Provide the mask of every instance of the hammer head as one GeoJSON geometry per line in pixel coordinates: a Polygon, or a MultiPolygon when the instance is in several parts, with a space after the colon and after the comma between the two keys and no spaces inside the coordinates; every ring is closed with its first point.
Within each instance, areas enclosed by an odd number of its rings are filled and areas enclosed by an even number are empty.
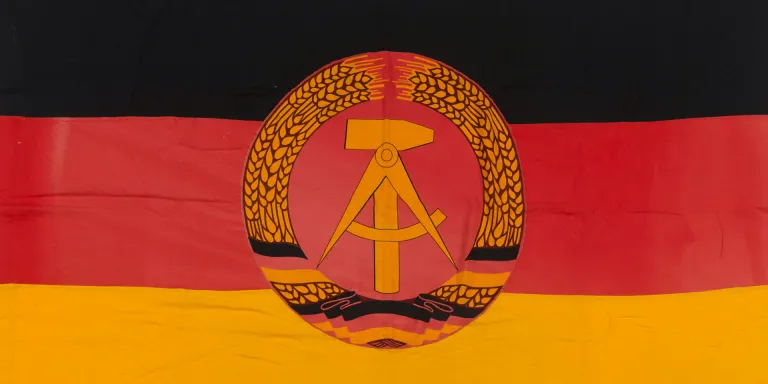
{"type": "Polygon", "coordinates": [[[368,150],[374,150],[384,143],[391,143],[399,151],[405,150],[432,143],[434,138],[434,133],[432,129],[413,123],[404,120],[376,119],[349,119],[347,122],[345,145],[345,149],[368,150]]]}

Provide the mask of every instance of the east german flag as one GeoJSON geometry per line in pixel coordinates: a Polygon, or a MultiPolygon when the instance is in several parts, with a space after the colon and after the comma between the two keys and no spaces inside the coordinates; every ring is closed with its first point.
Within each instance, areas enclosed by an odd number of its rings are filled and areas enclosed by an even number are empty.
{"type": "Polygon", "coordinates": [[[15,2],[0,19],[10,33],[1,39],[4,66],[0,84],[0,383],[693,383],[761,383],[768,380],[763,361],[768,348],[768,116],[764,10],[758,2],[736,6],[624,4],[598,6],[579,2],[460,2],[431,0],[416,2],[88,2],[15,2]]]}

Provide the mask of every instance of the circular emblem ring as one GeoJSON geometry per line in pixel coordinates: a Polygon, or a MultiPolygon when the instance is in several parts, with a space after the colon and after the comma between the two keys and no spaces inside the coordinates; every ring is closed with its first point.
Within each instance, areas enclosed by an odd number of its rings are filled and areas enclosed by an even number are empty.
{"type": "Polygon", "coordinates": [[[263,273],[279,296],[308,323],[334,337],[353,344],[377,348],[404,348],[429,344],[451,335],[480,315],[499,296],[517,258],[523,237],[524,203],[521,170],[513,138],[498,108],[478,85],[445,64],[415,54],[382,52],[350,57],[325,66],[292,90],[267,117],[254,142],[246,164],[243,188],[244,215],[249,240],[263,273]],[[435,179],[439,164],[427,164],[426,153],[433,153],[455,163],[446,173],[453,179],[448,187],[431,187],[425,178],[435,179]],[[339,261],[372,252],[372,258],[357,257],[358,269],[339,261]],[[422,263],[416,272],[404,272],[408,263],[422,263]],[[344,171],[346,166],[359,168],[363,176],[344,171]],[[437,201],[445,206],[429,211],[428,207],[437,201]],[[371,284],[360,276],[370,269],[371,284]],[[345,197],[335,205],[332,201],[337,195],[345,197]],[[422,286],[430,281],[440,281],[432,287],[422,286]]]}

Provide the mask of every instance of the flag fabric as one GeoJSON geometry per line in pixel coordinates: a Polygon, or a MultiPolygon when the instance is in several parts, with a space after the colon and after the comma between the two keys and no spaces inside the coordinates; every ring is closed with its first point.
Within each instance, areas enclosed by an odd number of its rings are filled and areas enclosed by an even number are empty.
{"type": "MultiPolygon", "coordinates": [[[[760,362],[768,344],[768,315],[760,303],[768,299],[767,233],[768,181],[768,118],[764,107],[726,110],[733,102],[712,96],[711,113],[685,113],[684,101],[675,102],[683,112],[640,119],[624,110],[647,94],[664,94],[663,90],[639,91],[613,109],[596,101],[612,98],[557,90],[547,108],[541,106],[543,82],[527,92],[527,101],[506,96],[479,67],[454,65],[440,55],[359,49],[293,73],[304,64],[285,64],[289,85],[252,108],[268,108],[255,118],[227,112],[209,113],[218,103],[196,104],[211,96],[158,102],[178,91],[131,90],[131,108],[113,114],[108,100],[84,114],[86,101],[37,99],[48,110],[25,113],[27,103],[8,96],[0,126],[0,173],[0,381],[11,383],[228,383],[495,382],[523,381],[548,383],[715,382],[758,383],[764,379],[760,362]],[[587,115],[600,109],[621,111],[594,119],[587,115]],[[189,113],[173,113],[180,103],[190,105],[189,113]]],[[[155,30],[179,16],[171,8],[161,8],[155,30]]],[[[310,54],[271,58],[271,66],[310,54]]],[[[147,47],[160,38],[149,35],[147,47]]],[[[503,72],[515,76],[510,63],[503,72]]]]}
{"type": "MultiPolygon", "coordinates": [[[[766,299],[766,276],[761,269],[764,194],[757,193],[768,181],[758,167],[764,117],[735,117],[650,123],[511,126],[526,174],[529,228],[517,267],[496,303],[470,326],[434,345],[387,353],[344,344],[305,323],[270,290],[248,247],[241,211],[243,159],[260,124],[251,122],[166,118],[56,119],[3,118],[2,125],[10,128],[14,164],[27,164],[5,175],[14,187],[3,209],[4,263],[3,309],[4,372],[18,382],[40,382],[64,374],[73,381],[160,382],[207,380],[241,381],[243,377],[258,377],[267,382],[313,379],[322,368],[344,358],[360,374],[392,366],[419,377],[424,367],[465,354],[464,362],[480,366],[513,364],[520,374],[552,381],[581,374],[580,380],[610,381],[630,370],[641,379],[654,379],[662,372],[677,372],[679,378],[732,377],[750,382],[765,342],[763,306],[751,305],[766,299]],[[56,152],[58,140],[66,140],[67,151],[56,152]],[[593,151],[608,144],[622,151],[593,151]],[[551,363],[562,369],[544,373],[551,363]],[[52,369],[36,369],[42,360],[52,369]],[[663,134],[665,145],[652,145],[663,134]]],[[[491,373],[439,370],[427,374],[439,380],[491,378],[491,373]]],[[[350,375],[333,380],[346,383],[360,379],[350,375]]],[[[386,379],[367,375],[372,382],[386,379]]]]}

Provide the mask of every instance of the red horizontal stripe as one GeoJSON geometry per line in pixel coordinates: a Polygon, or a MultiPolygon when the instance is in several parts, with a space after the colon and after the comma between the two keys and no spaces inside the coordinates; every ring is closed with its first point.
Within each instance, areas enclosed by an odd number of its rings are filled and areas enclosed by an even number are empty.
{"type": "MultiPolygon", "coordinates": [[[[768,283],[768,169],[768,116],[744,116],[645,123],[564,124],[518,125],[512,127],[523,166],[527,204],[527,226],[520,258],[506,291],[560,294],[647,294],[697,291],[768,283]]],[[[0,117],[0,242],[0,282],[83,285],[122,285],[225,290],[267,287],[251,256],[241,216],[240,187],[246,153],[260,124],[251,122],[199,119],[159,118],[38,119],[0,117]]]]}

